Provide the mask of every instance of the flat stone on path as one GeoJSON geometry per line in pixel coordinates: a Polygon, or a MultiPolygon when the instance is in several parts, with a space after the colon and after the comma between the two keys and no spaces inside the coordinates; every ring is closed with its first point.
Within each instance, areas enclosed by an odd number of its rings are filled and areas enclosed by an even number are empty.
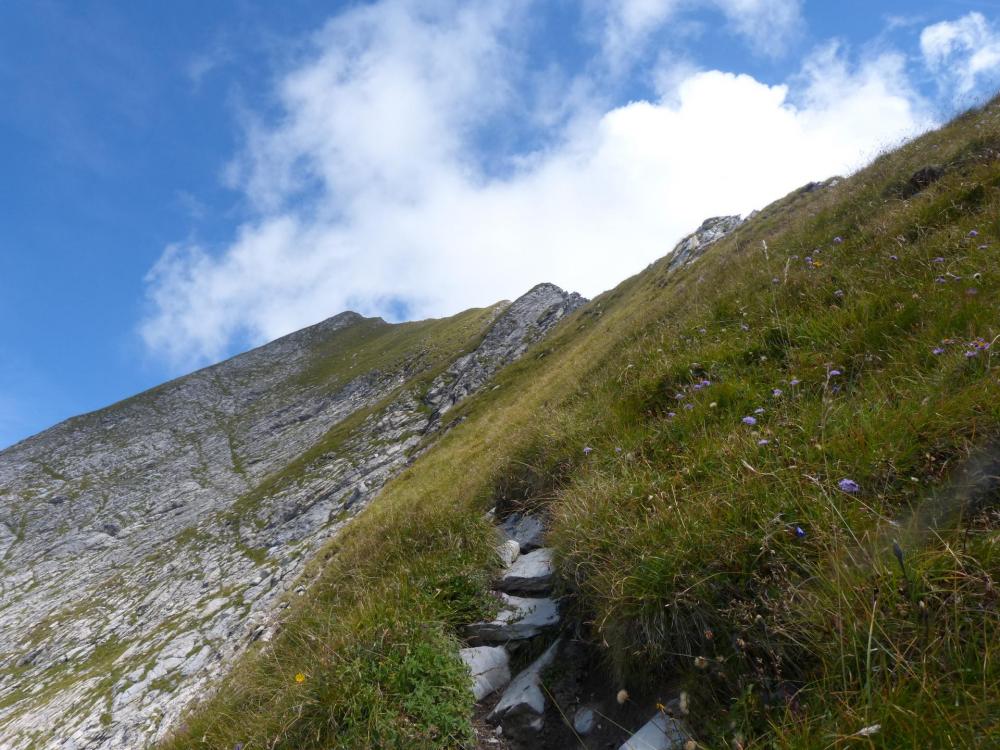
{"type": "Polygon", "coordinates": [[[509,663],[509,655],[504,647],[495,647],[483,646],[460,649],[459,656],[469,669],[472,679],[472,691],[477,702],[499,689],[507,685],[511,678],[509,663]]]}
{"type": "Polygon", "coordinates": [[[500,723],[503,728],[503,735],[523,740],[541,731],[544,724],[544,714],[546,706],[546,699],[542,689],[541,673],[554,660],[561,641],[556,641],[537,659],[517,676],[505,691],[500,700],[486,719],[493,723],[500,723]]]}
{"type": "Polygon", "coordinates": [[[502,522],[501,527],[508,536],[519,543],[521,554],[526,553],[543,546],[545,531],[543,523],[538,516],[513,514],[502,522]]]}
{"type": "Polygon", "coordinates": [[[552,548],[542,548],[521,556],[511,565],[498,584],[498,589],[513,593],[542,593],[551,590],[554,575],[553,552],[552,548]]]}
{"type": "Polygon", "coordinates": [[[658,713],[627,741],[618,750],[681,750],[689,736],[680,722],[662,713],[658,713]]]}
{"type": "Polygon", "coordinates": [[[467,626],[467,636],[470,641],[476,643],[503,643],[508,641],[529,639],[554,628],[559,624],[560,618],[556,602],[549,598],[524,598],[500,593],[502,609],[493,621],[475,623],[467,626]]]}

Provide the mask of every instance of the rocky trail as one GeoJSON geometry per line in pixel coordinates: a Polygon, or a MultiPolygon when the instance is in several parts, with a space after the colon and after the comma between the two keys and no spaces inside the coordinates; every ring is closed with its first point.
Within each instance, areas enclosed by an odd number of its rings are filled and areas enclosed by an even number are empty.
{"type": "Polygon", "coordinates": [[[524,750],[544,748],[583,748],[589,750],[691,750],[697,746],[679,717],[687,714],[687,697],[683,692],[670,699],[649,695],[632,697],[624,688],[615,688],[590,641],[582,634],[580,625],[562,614],[562,598],[554,594],[559,589],[553,549],[545,546],[545,519],[539,515],[513,513],[497,525],[497,553],[506,565],[494,587],[501,609],[492,620],[469,624],[464,633],[469,646],[460,650],[460,656],[470,671],[472,691],[477,702],[475,726],[478,750],[524,750]]]}

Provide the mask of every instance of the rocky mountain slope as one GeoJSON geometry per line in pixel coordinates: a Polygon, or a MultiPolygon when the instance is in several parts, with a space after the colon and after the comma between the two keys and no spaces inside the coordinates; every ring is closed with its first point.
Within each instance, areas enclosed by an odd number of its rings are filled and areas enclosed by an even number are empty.
{"type": "Polygon", "coordinates": [[[75,418],[0,452],[0,748],[142,748],[164,732],[193,698],[202,696],[251,641],[271,638],[274,615],[313,552],[364,508],[381,487],[430,441],[446,411],[484,387],[499,368],[514,360],[585,300],[543,283],[515,301],[441,320],[394,325],[348,312],[95,413],[75,418]]]}

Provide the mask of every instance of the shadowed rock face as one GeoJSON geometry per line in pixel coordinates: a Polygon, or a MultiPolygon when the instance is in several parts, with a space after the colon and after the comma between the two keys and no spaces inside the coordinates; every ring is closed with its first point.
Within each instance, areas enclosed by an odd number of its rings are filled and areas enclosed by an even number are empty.
{"type": "Polygon", "coordinates": [[[75,418],[0,452],[0,748],[141,748],[164,734],[190,700],[200,698],[252,640],[271,638],[281,597],[288,592],[311,554],[362,509],[427,440],[448,409],[485,386],[492,376],[586,300],[550,285],[540,285],[514,303],[497,305],[461,343],[432,361],[422,340],[366,370],[367,341],[397,327],[349,312],[95,413],[75,418]],[[332,357],[340,362],[337,377],[318,377],[332,357]],[[417,382],[439,370],[429,389],[417,382]]]}

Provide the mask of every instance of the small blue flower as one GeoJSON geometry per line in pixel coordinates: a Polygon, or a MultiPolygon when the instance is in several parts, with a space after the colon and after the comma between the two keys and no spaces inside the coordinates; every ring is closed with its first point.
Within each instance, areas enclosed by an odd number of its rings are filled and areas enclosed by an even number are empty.
{"type": "Polygon", "coordinates": [[[943,277],[939,276],[937,277],[936,277],[934,281],[939,284],[945,284],[947,280],[943,277]]]}
{"type": "Polygon", "coordinates": [[[965,358],[970,358],[970,359],[978,356],[978,351],[974,350],[969,350],[964,353],[965,358]]]}
{"type": "Polygon", "coordinates": [[[668,419],[672,419],[676,417],[676,413],[671,411],[672,412],[668,412],[666,416],[667,416],[668,419]]]}
{"type": "Polygon", "coordinates": [[[973,229],[968,233],[968,237],[973,238],[977,237],[979,233],[978,232],[977,230],[973,229]]]}
{"type": "Polygon", "coordinates": [[[935,257],[932,262],[937,263],[944,263],[946,258],[938,256],[940,257],[935,257]]]}
{"type": "Polygon", "coordinates": [[[685,403],[682,408],[688,411],[693,410],[694,406],[690,403],[685,403]]]}
{"type": "Polygon", "coordinates": [[[890,255],[889,258],[892,261],[898,261],[898,256],[894,255],[890,255]]]}
{"type": "Polygon", "coordinates": [[[745,425],[753,426],[757,424],[757,420],[752,416],[746,416],[741,420],[745,425]]]}
{"type": "Polygon", "coordinates": [[[588,446],[584,446],[583,451],[584,455],[588,455],[593,451],[592,447],[588,446]]]}
{"type": "Polygon", "coordinates": [[[846,493],[855,494],[860,492],[860,486],[853,479],[847,478],[843,478],[838,483],[839,489],[846,493]]]}
{"type": "Polygon", "coordinates": [[[936,347],[932,349],[932,354],[936,355],[940,355],[944,353],[946,351],[942,348],[940,347],[936,347]]]}
{"type": "Polygon", "coordinates": [[[774,388],[772,391],[772,396],[777,397],[779,397],[783,395],[783,393],[782,389],[778,388],[774,388]]]}
{"type": "Polygon", "coordinates": [[[838,236],[837,236],[833,238],[833,243],[836,244],[841,244],[843,241],[842,237],[838,236]]]}
{"type": "Polygon", "coordinates": [[[767,439],[763,438],[757,441],[757,446],[766,446],[771,442],[767,439]]]}
{"type": "Polygon", "coordinates": [[[794,532],[795,536],[800,539],[805,537],[806,533],[804,529],[800,526],[794,526],[794,532]]]}
{"type": "Polygon", "coordinates": [[[792,378],[791,382],[790,380],[790,385],[794,387],[798,385],[801,381],[800,380],[796,378],[792,378]]]}
{"type": "Polygon", "coordinates": [[[829,377],[836,377],[841,375],[842,374],[840,370],[838,369],[831,369],[828,374],[829,377]]]}

